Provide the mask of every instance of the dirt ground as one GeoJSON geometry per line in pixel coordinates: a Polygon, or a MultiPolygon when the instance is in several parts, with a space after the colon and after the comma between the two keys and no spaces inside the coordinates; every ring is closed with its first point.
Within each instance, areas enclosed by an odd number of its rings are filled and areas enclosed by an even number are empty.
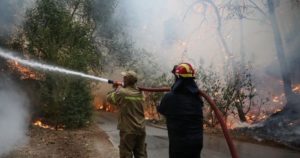
{"type": "Polygon", "coordinates": [[[94,125],[77,130],[71,130],[57,131],[33,126],[29,129],[28,133],[29,141],[26,145],[6,155],[0,158],[118,158],[118,150],[114,148],[110,141],[109,142],[108,137],[97,125],[93,124],[94,125]]]}

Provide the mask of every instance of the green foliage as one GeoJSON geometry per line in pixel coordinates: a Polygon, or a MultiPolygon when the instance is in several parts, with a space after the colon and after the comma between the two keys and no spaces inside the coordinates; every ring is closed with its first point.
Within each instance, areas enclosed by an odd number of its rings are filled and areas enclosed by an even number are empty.
{"type": "Polygon", "coordinates": [[[82,126],[89,122],[90,116],[92,115],[92,111],[90,91],[89,87],[87,87],[87,83],[85,81],[79,80],[71,81],[71,83],[69,83],[69,91],[67,92],[64,104],[62,108],[62,111],[64,111],[64,115],[61,118],[63,124],[68,128],[74,128],[82,126]]]}
{"type": "MultiPolygon", "coordinates": [[[[37,0],[35,7],[27,11],[24,28],[25,36],[27,39],[28,52],[32,55],[40,60],[70,69],[85,72],[99,66],[98,60],[100,56],[96,51],[93,35],[95,24],[97,19],[92,19],[98,16],[98,22],[106,21],[103,18],[108,18],[109,12],[103,17],[99,17],[101,13],[96,13],[92,17],[90,9],[94,3],[100,3],[100,1],[89,0],[85,1],[77,0],[37,0]]],[[[46,73],[45,80],[39,81],[40,89],[36,92],[40,93],[40,103],[39,116],[43,117],[48,122],[58,126],[64,126],[67,128],[75,128],[83,126],[90,121],[92,111],[90,89],[87,82],[80,79],[76,79],[61,75],[57,75],[46,73]]],[[[107,5],[102,7],[108,7],[107,5]]]]}
{"type": "Polygon", "coordinates": [[[35,56],[53,63],[58,64],[65,67],[72,68],[83,71],[86,69],[85,65],[87,65],[93,60],[97,57],[94,48],[92,44],[92,40],[90,36],[90,30],[89,25],[83,25],[80,23],[73,20],[68,10],[63,6],[62,1],[54,0],[41,0],[37,2],[37,7],[32,9],[27,12],[27,21],[25,22],[24,29],[26,37],[28,38],[29,44],[28,43],[29,52],[35,56]]]}
{"type": "MultiPolygon", "coordinates": [[[[117,2],[116,0],[84,0],[83,3],[83,13],[85,17],[91,21],[93,21],[96,29],[103,30],[103,28],[110,20],[111,16],[114,12],[117,2]]],[[[83,0],[78,0],[74,2],[80,3],[83,0]]],[[[107,33],[107,31],[106,31],[102,31],[100,32],[107,33]]],[[[75,1],[73,0],[68,0],[71,1],[75,1]]]]}
{"type": "Polygon", "coordinates": [[[57,76],[47,76],[47,79],[44,81],[40,81],[41,89],[38,91],[41,92],[41,101],[42,105],[39,111],[39,116],[45,119],[48,123],[58,126],[62,126],[68,128],[74,128],[81,127],[88,123],[91,115],[92,108],[91,103],[91,99],[89,87],[87,85],[86,81],[79,79],[69,79],[65,77],[63,81],[57,76]]]}

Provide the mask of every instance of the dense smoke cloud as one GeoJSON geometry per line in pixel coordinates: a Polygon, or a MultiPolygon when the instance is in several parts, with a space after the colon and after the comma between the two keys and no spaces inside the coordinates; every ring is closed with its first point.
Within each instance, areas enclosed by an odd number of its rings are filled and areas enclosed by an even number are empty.
{"type": "MultiPolygon", "coordinates": [[[[122,17],[123,15],[127,22],[126,29],[132,37],[137,46],[148,50],[161,58],[159,59],[169,59],[160,62],[168,64],[166,66],[171,68],[174,63],[185,61],[197,64],[201,58],[207,64],[213,64],[217,65],[223,61],[224,52],[216,31],[217,23],[216,15],[211,7],[204,5],[196,4],[191,0],[180,1],[168,0],[163,1],[157,0],[150,1],[144,0],[128,0],[124,1],[120,1],[119,8],[116,9],[122,17]]],[[[269,31],[270,27],[261,23],[249,21],[245,23],[245,40],[248,59],[255,57],[256,58],[255,63],[259,64],[266,63],[262,58],[272,55],[272,40],[271,32],[269,31]]],[[[239,59],[239,24],[238,20],[223,20],[222,29],[225,39],[231,52],[239,59]]],[[[272,56],[276,56],[275,52],[272,56]]]]}
{"type": "MultiPolygon", "coordinates": [[[[224,54],[224,50],[217,31],[217,20],[216,15],[213,9],[209,4],[205,5],[195,4],[193,0],[163,0],[122,0],[118,5],[115,15],[123,18],[126,24],[122,26],[131,37],[137,47],[145,49],[152,53],[158,60],[158,65],[163,68],[165,72],[169,72],[173,65],[182,62],[189,62],[196,66],[201,63],[204,67],[213,65],[217,72],[223,72],[224,54]]],[[[270,92],[273,96],[283,93],[283,87],[281,83],[282,78],[274,40],[274,36],[269,18],[268,9],[261,1],[256,1],[264,12],[264,15],[258,11],[251,13],[252,20],[246,19],[243,20],[243,40],[241,38],[241,26],[238,18],[225,19],[226,12],[221,7],[225,8],[224,4],[230,1],[216,1],[216,5],[221,8],[222,16],[222,33],[230,51],[236,61],[241,61],[241,40],[244,43],[245,62],[250,62],[257,80],[257,87],[266,93],[270,92]]],[[[280,5],[276,9],[276,13],[285,49],[285,53],[287,61],[292,77],[292,83],[295,85],[300,82],[300,49],[299,45],[300,41],[300,7],[295,6],[289,1],[280,1],[280,5]]],[[[238,3],[241,1],[237,0],[232,2],[238,3]]]]}
{"type": "Polygon", "coordinates": [[[0,156],[12,150],[26,142],[26,137],[25,133],[27,129],[28,123],[28,113],[27,109],[28,103],[27,99],[24,95],[21,90],[17,88],[13,82],[10,79],[0,75],[0,130],[1,128],[0,135],[0,156]]]}
{"type": "MultiPolygon", "coordinates": [[[[122,0],[118,5],[116,14],[126,21],[124,28],[133,39],[137,47],[143,48],[151,52],[161,60],[160,63],[166,64],[162,67],[171,68],[173,64],[183,61],[187,61],[197,65],[201,59],[208,65],[213,64],[219,66],[223,60],[224,50],[217,34],[217,21],[215,13],[211,6],[205,5],[195,4],[193,0],[162,0],[122,0]]],[[[265,13],[264,15],[258,11],[250,15],[256,18],[253,20],[244,19],[244,45],[246,56],[246,61],[251,61],[254,67],[260,71],[271,71],[271,76],[280,77],[279,65],[275,49],[273,34],[269,20],[267,6],[260,4],[260,6],[265,13]]],[[[288,57],[291,68],[299,67],[299,30],[299,8],[295,7],[291,9],[291,2],[282,2],[278,8],[276,8],[280,25],[284,40],[287,45],[286,53],[288,57]]],[[[240,23],[238,19],[226,19],[223,16],[222,25],[222,31],[227,44],[231,53],[233,54],[235,59],[239,60],[241,56],[240,53],[240,23]]],[[[220,7],[228,1],[214,1],[220,7]]],[[[227,11],[221,10],[223,15],[227,11]]],[[[237,4],[240,1],[236,0],[237,4]]]]}

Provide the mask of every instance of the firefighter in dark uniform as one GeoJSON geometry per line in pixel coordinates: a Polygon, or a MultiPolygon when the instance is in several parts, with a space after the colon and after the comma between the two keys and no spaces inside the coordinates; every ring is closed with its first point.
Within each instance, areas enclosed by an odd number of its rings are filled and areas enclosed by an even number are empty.
{"type": "Polygon", "coordinates": [[[118,128],[120,131],[120,144],[119,146],[120,158],[132,158],[133,156],[136,158],[147,158],[145,139],[146,135],[145,130],[145,124],[144,109],[143,105],[144,99],[142,93],[136,88],[137,76],[134,71],[128,71],[126,72],[122,72],[123,78],[123,87],[117,87],[114,92],[109,93],[107,97],[107,101],[115,105],[119,108],[118,121],[118,128]]]}
{"type": "Polygon", "coordinates": [[[203,103],[202,99],[199,95],[199,90],[194,80],[195,78],[194,74],[195,74],[194,70],[190,64],[186,63],[182,63],[173,67],[172,73],[175,75],[175,83],[172,85],[171,92],[167,93],[162,99],[159,108],[158,106],[158,111],[166,117],[168,131],[169,141],[169,158],[200,158],[202,148],[203,144],[203,118],[202,109],[203,103]]]}

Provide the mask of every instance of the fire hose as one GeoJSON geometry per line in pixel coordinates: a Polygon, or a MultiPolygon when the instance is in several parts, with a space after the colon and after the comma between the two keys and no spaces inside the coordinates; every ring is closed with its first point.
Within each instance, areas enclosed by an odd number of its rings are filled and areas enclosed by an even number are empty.
{"type": "MultiPolygon", "coordinates": [[[[219,122],[223,132],[223,134],[225,138],[231,154],[232,158],[238,158],[238,156],[237,151],[231,138],[229,134],[229,132],[226,125],[224,120],[223,119],[222,115],[220,111],[217,107],[215,102],[211,99],[211,97],[207,95],[207,94],[200,90],[199,91],[199,96],[202,96],[209,104],[213,110],[219,122]]],[[[139,87],[137,88],[141,91],[152,92],[167,92],[171,90],[170,88],[153,88],[139,87]]],[[[121,82],[115,82],[111,80],[108,80],[108,83],[113,84],[123,85],[122,84],[121,82]]]]}

